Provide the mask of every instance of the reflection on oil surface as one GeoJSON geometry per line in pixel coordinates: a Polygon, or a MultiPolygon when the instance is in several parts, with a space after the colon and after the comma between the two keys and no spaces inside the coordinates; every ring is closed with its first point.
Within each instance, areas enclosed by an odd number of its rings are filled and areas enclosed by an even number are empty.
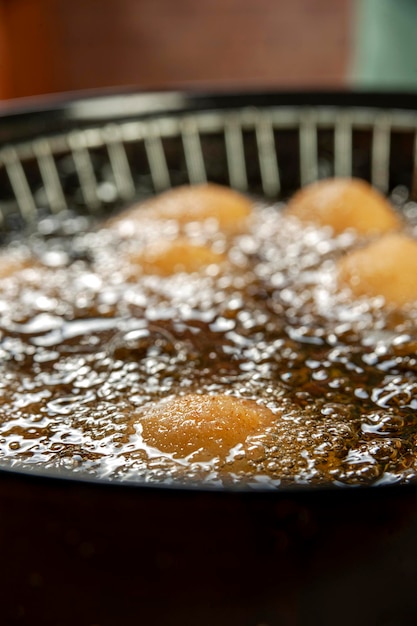
{"type": "MultiPolygon", "coordinates": [[[[365,242],[349,229],[336,236],[326,227],[300,223],[280,206],[264,206],[259,201],[238,233],[220,229],[215,218],[178,222],[174,216],[156,217],[146,210],[140,218],[124,217],[86,231],[83,219],[74,235],[61,239],[63,219],[44,225],[48,238],[34,237],[24,244],[14,243],[5,254],[0,282],[1,368],[0,448],[3,466],[36,466],[122,480],[153,482],[201,481],[207,484],[283,485],[297,483],[376,484],[412,480],[416,475],[417,403],[417,306],[386,307],[382,297],[353,296],[337,284],[337,269],[340,258],[365,242]],[[168,256],[159,251],[150,265],[142,253],[163,242],[168,256]],[[197,265],[184,263],[174,255],[183,253],[186,257],[200,255],[197,265]],[[157,271],[157,263],[163,263],[164,272],[157,271]]],[[[404,226],[413,235],[412,223],[404,226]]]]}

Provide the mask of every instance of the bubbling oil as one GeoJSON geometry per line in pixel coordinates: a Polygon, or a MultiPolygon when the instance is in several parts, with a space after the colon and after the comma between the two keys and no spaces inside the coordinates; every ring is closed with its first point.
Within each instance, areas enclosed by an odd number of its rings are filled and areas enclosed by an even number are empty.
{"type": "Polygon", "coordinates": [[[412,481],[416,476],[417,408],[417,307],[388,308],[380,297],[353,299],[336,285],[337,261],[359,243],[356,235],[350,231],[334,236],[326,227],[300,224],[281,210],[284,206],[257,202],[246,230],[237,233],[221,232],[212,221],[184,226],[191,245],[208,247],[222,258],[221,268],[212,263],[199,271],[140,272],[134,262],[140,250],[161,240],[174,241],[185,232],[172,219],[161,222],[144,218],[137,230],[127,232],[105,225],[86,228],[83,220],[69,237],[58,218],[40,224],[40,232],[48,230],[49,237],[35,236],[23,242],[14,242],[3,254],[18,260],[0,279],[1,380],[0,385],[0,453],[2,466],[51,469],[57,472],[150,483],[189,483],[278,487],[291,484],[377,484],[412,481]],[[272,416],[261,430],[254,429],[226,455],[174,454],[168,445],[162,450],[144,437],[143,418],[157,414],[162,403],[197,396],[232,397],[272,416]]]}

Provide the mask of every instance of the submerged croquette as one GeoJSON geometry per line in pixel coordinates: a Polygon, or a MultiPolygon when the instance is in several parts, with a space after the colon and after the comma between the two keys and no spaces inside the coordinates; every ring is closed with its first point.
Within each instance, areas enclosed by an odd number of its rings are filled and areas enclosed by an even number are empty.
{"type": "Polygon", "coordinates": [[[237,444],[245,444],[248,437],[266,429],[276,419],[272,411],[254,401],[221,394],[214,395],[194,393],[162,401],[146,411],[143,417],[138,418],[142,428],[142,436],[147,444],[160,450],[180,458],[186,457],[192,454],[194,460],[208,460],[218,457],[224,458],[237,444]]]}
{"type": "Polygon", "coordinates": [[[290,200],[286,210],[286,214],[295,217],[303,223],[312,223],[322,226],[330,226],[336,235],[348,229],[352,229],[361,235],[376,235],[399,229],[401,225],[401,219],[385,197],[363,180],[345,178],[323,179],[298,191],[290,200]]]}
{"type": "Polygon", "coordinates": [[[383,297],[387,304],[398,306],[409,304],[417,301],[417,240],[400,233],[386,235],[359,249],[354,250],[345,255],[338,263],[338,282],[341,287],[348,287],[354,296],[383,297]]]}
{"type": "Polygon", "coordinates": [[[203,222],[209,220],[216,222],[220,231],[231,234],[240,232],[245,229],[253,208],[253,203],[249,198],[234,190],[211,183],[195,186],[182,186],[168,191],[140,205],[133,207],[111,221],[110,225],[122,231],[127,222],[133,223],[148,218],[160,220],[175,220],[178,224],[183,226],[191,222],[203,222]]]}
{"type": "Polygon", "coordinates": [[[146,274],[157,274],[163,276],[168,276],[175,273],[184,272],[189,273],[201,271],[210,266],[218,269],[225,261],[227,257],[223,254],[215,252],[209,245],[195,244],[183,237],[175,240],[160,240],[146,246],[137,253],[131,254],[128,261],[146,274]]]}

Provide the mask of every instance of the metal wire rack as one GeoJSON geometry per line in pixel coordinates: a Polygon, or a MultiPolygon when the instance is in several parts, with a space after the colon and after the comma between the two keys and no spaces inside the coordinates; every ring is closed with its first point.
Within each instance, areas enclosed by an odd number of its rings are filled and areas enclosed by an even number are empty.
{"type": "Polygon", "coordinates": [[[114,121],[54,134],[45,134],[34,139],[8,144],[0,148],[0,223],[3,231],[8,231],[18,218],[22,224],[35,222],[40,210],[55,213],[69,209],[101,214],[145,196],[181,184],[211,181],[229,185],[234,188],[274,199],[284,197],[300,186],[326,176],[358,176],[366,179],[386,194],[400,184],[412,198],[417,192],[417,111],[319,106],[291,107],[251,107],[229,110],[205,110],[175,114],[159,114],[152,117],[114,121]]]}

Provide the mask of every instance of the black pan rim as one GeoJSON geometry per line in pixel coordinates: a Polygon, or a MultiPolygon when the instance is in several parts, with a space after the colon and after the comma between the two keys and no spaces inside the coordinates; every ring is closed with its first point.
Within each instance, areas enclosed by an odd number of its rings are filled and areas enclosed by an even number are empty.
{"type": "Polygon", "coordinates": [[[111,89],[24,98],[3,103],[0,107],[0,145],[6,144],[35,137],[42,133],[50,134],[62,130],[66,131],[100,122],[137,118],[152,117],[167,114],[176,114],[215,109],[229,109],[255,106],[300,107],[334,107],[338,109],[363,108],[417,111],[417,92],[402,92],[343,90],[306,90],[302,89],[294,90],[273,89],[255,90],[250,88],[238,90],[213,90],[200,88],[185,90],[156,90],[148,91],[131,88],[116,90],[111,89]]]}
{"type": "Polygon", "coordinates": [[[213,497],[223,494],[230,496],[254,498],[283,499],[290,497],[317,497],[326,495],[331,498],[344,497],[339,495],[349,493],[352,498],[357,499],[373,497],[377,499],[389,494],[410,494],[414,498],[417,488],[417,481],[403,484],[365,485],[348,485],[325,483],[319,485],[307,484],[295,484],[273,487],[266,485],[254,487],[235,485],[212,485],[196,482],[148,483],[137,480],[121,480],[75,473],[70,470],[62,471],[25,467],[9,468],[2,465],[0,469],[0,484],[3,480],[9,483],[13,481],[35,485],[43,485],[58,488],[70,488],[79,486],[85,489],[99,489],[128,492],[140,491],[150,494],[182,494],[186,496],[190,496],[203,493],[213,497]]]}

